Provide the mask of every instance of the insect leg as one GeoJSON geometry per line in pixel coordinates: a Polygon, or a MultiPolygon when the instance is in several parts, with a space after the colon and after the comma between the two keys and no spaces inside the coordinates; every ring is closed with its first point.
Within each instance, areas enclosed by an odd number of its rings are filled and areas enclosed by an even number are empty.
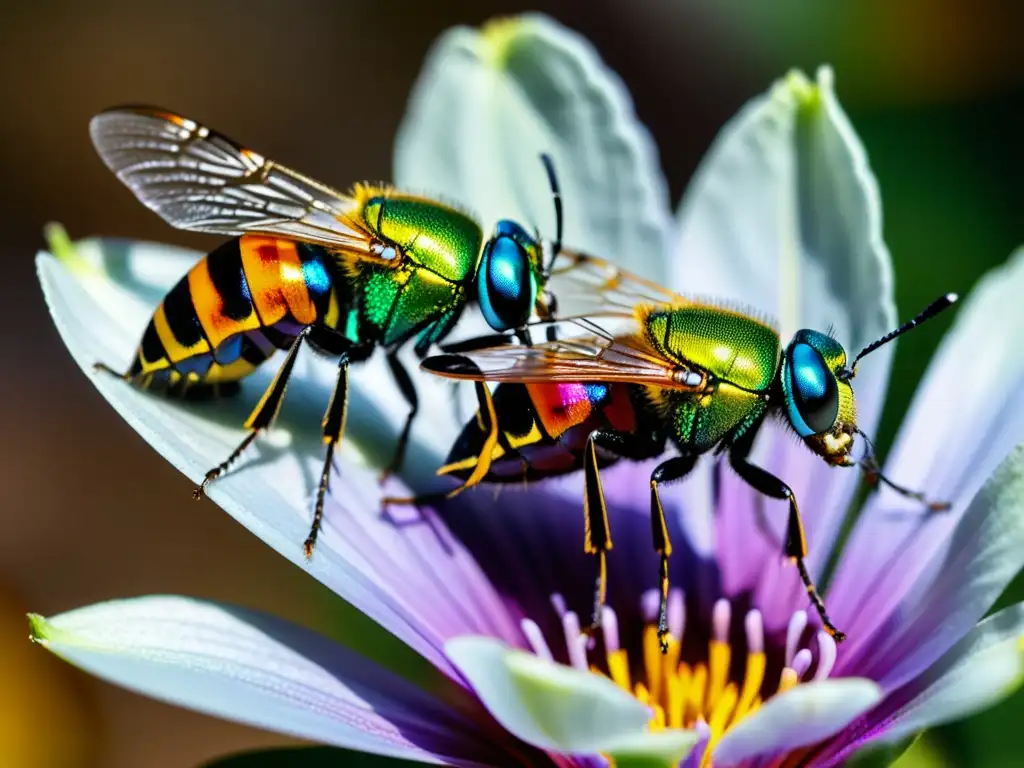
{"type": "MultiPolygon", "coordinates": [[[[648,459],[660,454],[664,448],[664,440],[653,437],[598,428],[589,435],[584,454],[584,469],[585,551],[598,557],[598,574],[596,578],[592,617],[588,632],[593,634],[600,625],[601,609],[605,601],[607,586],[606,556],[612,545],[608,516],[599,473],[599,464],[596,449],[599,446],[613,452],[618,456],[637,461],[648,459]]],[[[668,539],[667,530],[663,539],[667,543],[668,539]]]]}
{"type": "Polygon", "coordinates": [[[747,458],[757,429],[750,428],[733,446],[729,455],[731,465],[744,481],[756,490],[772,498],[788,501],[789,513],[784,551],[786,556],[794,560],[809,598],[820,616],[824,629],[838,642],[845,640],[845,634],[836,628],[829,617],[823,600],[819,594],[805,564],[807,549],[804,531],[795,494],[782,480],[748,461],[747,458]]]}
{"type": "Polygon", "coordinates": [[[93,370],[99,372],[104,372],[116,378],[126,381],[129,381],[133,378],[129,372],[121,373],[102,362],[95,362],[93,365],[93,370]]]}
{"type": "Polygon", "coordinates": [[[590,434],[586,443],[584,459],[584,504],[585,518],[584,547],[585,553],[596,555],[598,565],[595,585],[592,616],[588,633],[594,633],[600,625],[601,611],[605,601],[607,588],[607,553],[612,547],[612,543],[606,505],[600,479],[597,451],[597,445],[604,436],[599,430],[590,434]]]}
{"type": "Polygon", "coordinates": [[[864,439],[866,449],[864,458],[857,463],[860,467],[869,486],[875,487],[880,483],[885,485],[900,495],[922,503],[930,512],[937,512],[948,511],[951,506],[949,502],[932,501],[922,492],[912,490],[893,481],[884,474],[876,455],[873,443],[864,432],[858,429],[857,433],[864,439]]]}
{"type": "Polygon", "coordinates": [[[698,459],[697,454],[688,454],[671,458],[658,465],[652,473],[650,482],[651,490],[651,523],[654,548],[660,559],[659,571],[660,594],[658,628],[659,643],[663,654],[668,652],[668,644],[666,638],[668,633],[667,610],[667,603],[669,588],[668,559],[672,551],[663,507],[660,499],[659,484],[680,480],[694,468],[698,459]]]}
{"type": "Polygon", "coordinates": [[[244,427],[251,431],[246,437],[224,461],[207,472],[201,484],[193,490],[193,498],[197,500],[202,498],[209,483],[225,472],[253,441],[259,432],[271,425],[279,412],[285,390],[301,345],[310,330],[308,326],[299,332],[288,351],[284,361],[266,390],[245,422],[244,427]]]}
{"type": "Polygon", "coordinates": [[[453,498],[467,489],[481,483],[491,469],[494,450],[498,443],[500,435],[496,410],[493,401],[493,397],[486,383],[477,380],[474,384],[479,406],[478,417],[481,421],[481,430],[486,431],[487,435],[479,453],[473,471],[463,484],[447,492],[427,494],[405,498],[386,497],[382,502],[385,507],[400,504],[410,505],[431,504],[453,498]]]}
{"type": "Polygon", "coordinates": [[[383,482],[388,476],[399,471],[402,466],[413,422],[418,412],[418,394],[405,366],[399,358],[397,350],[391,350],[386,357],[393,377],[410,409],[398,440],[392,460],[382,473],[381,481],[383,482]]]}
{"type": "Polygon", "coordinates": [[[346,350],[341,355],[338,365],[338,378],[322,423],[323,441],[326,447],[326,453],[320,479],[314,513],[309,533],[303,545],[304,554],[308,560],[312,557],[316,542],[322,523],[325,500],[328,488],[334,452],[344,433],[347,414],[347,393],[349,354],[346,350]]]}

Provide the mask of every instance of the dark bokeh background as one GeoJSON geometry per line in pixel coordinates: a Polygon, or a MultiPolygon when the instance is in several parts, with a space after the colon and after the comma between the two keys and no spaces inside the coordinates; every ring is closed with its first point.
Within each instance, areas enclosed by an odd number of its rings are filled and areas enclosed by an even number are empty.
{"type": "MultiPolygon", "coordinates": [[[[3,765],[186,766],[234,748],[283,743],[283,739],[170,708],[97,682],[25,649],[24,609],[50,614],[111,597],[161,592],[184,593],[248,603],[330,631],[329,596],[211,505],[190,502],[189,484],[126,427],[75,368],[50,323],[32,268],[44,221],[61,220],[73,236],[116,234],[205,247],[209,241],[172,232],[131,197],[95,158],[86,131],[90,115],[114,103],[149,102],[177,109],[331,184],[390,177],[391,144],[427,46],[442,30],[456,23],[477,24],[494,15],[528,9],[517,2],[275,2],[15,3],[0,3],[0,247],[6,268],[0,286],[3,369],[0,386],[0,742],[20,729],[35,742],[25,756],[1,755],[3,765]]],[[[654,134],[675,200],[718,129],[745,102],[792,66],[835,65],[838,92],[869,152],[883,192],[886,236],[896,264],[898,303],[905,314],[946,290],[967,291],[979,275],[1024,242],[1024,57],[1015,2],[936,0],[865,0],[844,3],[636,0],[550,1],[542,9],[588,36],[633,92],[638,113],[654,134]]],[[[931,735],[933,765],[1018,765],[1024,696],[986,715],[931,735]]],[[[882,445],[887,445],[931,351],[950,320],[939,320],[899,347],[882,445]]]]}

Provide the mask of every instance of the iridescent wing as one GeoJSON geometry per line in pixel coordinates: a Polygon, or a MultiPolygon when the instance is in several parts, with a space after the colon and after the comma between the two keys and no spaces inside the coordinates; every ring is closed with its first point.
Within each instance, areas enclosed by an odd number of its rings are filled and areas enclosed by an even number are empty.
{"type": "Polygon", "coordinates": [[[248,233],[279,235],[329,246],[365,250],[369,248],[369,236],[348,217],[358,213],[355,199],[268,159],[187,118],[163,110],[147,107],[124,107],[102,112],[91,120],[90,131],[96,149],[107,166],[133,191],[140,201],[178,229],[236,236],[248,233]]]}
{"type": "MultiPolygon", "coordinates": [[[[706,376],[697,369],[681,366],[661,355],[638,334],[614,336],[606,332],[593,318],[570,321],[593,335],[573,336],[559,332],[555,334],[569,337],[532,345],[511,344],[456,354],[443,354],[426,359],[421,366],[426,370],[449,378],[499,382],[536,383],[601,382],[619,382],[654,385],[659,387],[692,391],[702,388],[706,383],[706,376]]],[[[538,323],[530,325],[531,333],[539,331],[542,336],[547,327],[564,325],[567,321],[561,320],[553,323],[538,323]]],[[[608,319],[625,320],[626,315],[615,315],[608,319]]]]}
{"type": "Polygon", "coordinates": [[[553,312],[544,306],[539,309],[540,317],[551,315],[562,318],[624,314],[632,315],[634,308],[640,305],[693,305],[695,302],[617,266],[611,262],[597,257],[561,250],[555,260],[545,289],[557,301],[553,312]]]}

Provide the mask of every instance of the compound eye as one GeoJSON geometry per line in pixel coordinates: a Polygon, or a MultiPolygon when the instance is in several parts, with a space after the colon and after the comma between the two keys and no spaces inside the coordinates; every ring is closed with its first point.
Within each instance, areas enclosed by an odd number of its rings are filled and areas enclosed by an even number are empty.
{"type": "Polygon", "coordinates": [[[792,346],[787,355],[785,386],[786,402],[789,419],[800,436],[804,437],[829,431],[834,426],[839,406],[838,389],[835,376],[817,350],[809,344],[797,343],[792,346]]]}
{"type": "Polygon", "coordinates": [[[522,326],[528,321],[536,299],[537,289],[536,281],[527,252],[513,237],[500,233],[486,245],[480,269],[478,294],[480,306],[485,320],[495,331],[505,331],[522,326]]]}

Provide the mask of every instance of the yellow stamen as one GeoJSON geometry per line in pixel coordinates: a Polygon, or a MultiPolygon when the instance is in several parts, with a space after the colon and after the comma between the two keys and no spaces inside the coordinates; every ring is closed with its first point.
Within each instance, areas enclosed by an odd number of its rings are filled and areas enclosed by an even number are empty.
{"type": "Polygon", "coordinates": [[[627,652],[622,648],[607,654],[607,661],[611,679],[620,687],[629,692],[632,687],[629,669],[627,652]]]}
{"type": "Polygon", "coordinates": [[[639,682],[635,684],[634,693],[635,698],[642,704],[649,705],[650,701],[648,690],[642,683],[639,682]]]}
{"type": "Polygon", "coordinates": [[[766,667],[766,655],[762,652],[748,654],[743,686],[733,720],[733,724],[737,723],[749,712],[758,694],[763,681],[766,667]]]}
{"type": "MultiPolygon", "coordinates": [[[[684,700],[683,696],[684,692],[682,675],[670,675],[666,676],[666,703],[668,724],[670,728],[683,728],[684,700]]],[[[688,677],[688,667],[686,671],[688,677]]]]}
{"type": "Polygon", "coordinates": [[[643,641],[643,657],[647,683],[653,698],[658,699],[661,692],[663,673],[662,674],[664,659],[661,652],[656,626],[649,625],[644,628],[643,641]]]}
{"type": "Polygon", "coordinates": [[[704,705],[707,680],[707,668],[704,663],[698,663],[693,670],[690,688],[688,692],[688,713],[692,715],[692,719],[696,719],[703,716],[704,712],[704,705]]]}
{"type": "Polygon", "coordinates": [[[662,654],[662,661],[661,672],[659,678],[663,686],[658,689],[667,693],[669,683],[677,677],[677,672],[678,662],[681,650],[680,643],[670,635],[666,637],[667,643],[667,649],[666,653],[662,654]]]}
{"type": "Polygon", "coordinates": [[[796,671],[790,667],[785,667],[782,672],[778,689],[778,693],[782,693],[797,685],[798,679],[796,671]]]}
{"type": "Polygon", "coordinates": [[[731,646],[726,642],[712,640],[709,644],[709,686],[707,698],[707,707],[709,711],[714,708],[727,680],[731,661],[731,646]]]}
{"type": "Polygon", "coordinates": [[[711,751],[729,730],[762,706],[762,689],[768,698],[791,689],[801,682],[795,668],[785,667],[781,672],[777,689],[765,688],[767,664],[760,627],[760,616],[755,614],[747,623],[747,634],[756,638],[747,642],[758,650],[745,649],[743,676],[731,680],[733,653],[732,645],[724,640],[713,639],[708,642],[706,660],[689,663],[680,660],[683,645],[678,637],[667,636],[667,652],[662,654],[656,625],[644,626],[641,646],[643,669],[632,663],[624,647],[605,653],[605,664],[591,669],[610,678],[618,687],[631,693],[638,702],[652,710],[648,728],[653,732],[665,729],[690,729],[707,724],[708,746],[700,768],[711,768],[711,751]]]}
{"type": "Polygon", "coordinates": [[[706,768],[711,765],[710,759],[714,747],[724,733],[729,720],[737,701],[737,686],[733,683],[729,683],[723,690],[720,696],[718,704],[714,709],[708,722],[710,733],[707,746],[701,764],[702,768],[706,768]]]}
{"type": "Polygon", "coordinates": [[[663,707],[657,704],[653,705],[654,716],[648,727],[650,731],[660,731],[665,729],[665,713],[663,707]]]}

